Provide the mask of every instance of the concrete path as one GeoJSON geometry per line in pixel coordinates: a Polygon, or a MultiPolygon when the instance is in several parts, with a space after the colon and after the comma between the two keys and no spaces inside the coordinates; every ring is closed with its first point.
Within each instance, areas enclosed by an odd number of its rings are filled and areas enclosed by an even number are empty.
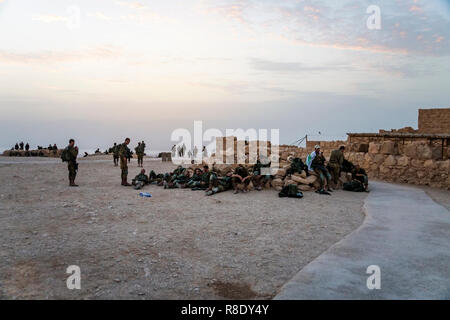
{"type": "Polygon", "coordinates": [[[423,190],[379,182],[372,182],[370,192],[365,203],[366,218],[361,227],[333,246],[301,270],[294,278],[284,285],[275,299],[450,299],[450,211],[436,203],[423,190]],[[380,268],[381,288],[369,290],[366,283],[370,274],[366,274],[367,266],[376,265],[380,268]]]}

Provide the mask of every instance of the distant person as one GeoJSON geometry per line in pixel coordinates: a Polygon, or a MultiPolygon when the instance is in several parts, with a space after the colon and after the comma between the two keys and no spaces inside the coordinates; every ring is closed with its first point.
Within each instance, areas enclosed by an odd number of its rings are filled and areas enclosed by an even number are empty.
{"type": "Polygon", "coordinates": [[[130,186],[132,185],[127,182],[128,169],[127,158],[129,153],[129,149],[128,146],[130,142],[130,138],[126,138],[124,142],[120,145],[119,154],[120,162],[121,174],[122,182],[122,186],[130,186]]]}
{"type": "Polygon", "coordinates": [[[341,170],[343,165],[344,157],[345,146],[340,146],[339,149],[335,150],[332,151],[330,156],[329,165],[330,169],[331,167],[331,173],[335,187],[337,186],[340,175],[341,170]]]}
{"type": "Polygon", "coordinates": [[[138,163],[138,167],[143,167],[143,161],[144,151],[145,145],[141,144],[143,143],[139,142],[138,141],[138,145],[135,149],[135,150],[137,157],[138,163]],[[142,147],[144,146],[144,148],[142,147]]]}
{"type": "Polygon", "coordinates": [[[175,157],[176,153],[176,145],[173,145],[171,149],[172,153],[172,157],[175,157]]]}
{"type": "Polygon", "coordinates": [[[25,148],[26,151],[29,151],[30,147],[28,143],[26,143],[25,148]]]}
{"type": "Polygon", "coordinates": [[[77,186],[79,185],[75,184],[75,180],[78,168],[78,163],[76,162],[78,154],[78,148],[75,144],[75,140],[74,139],[70,139],[69,141],[69,145],[64,149],[61,155],[62,160],[68,162],[69,180],[69,186],[74,187],[79,187],[77,186]]]}
{"type": "Polygon", "coordinates": [[[198,153],[198,149],[197,146],[194,146],[193,153],[194,160],[196,158],[198,153]]]}
{"type": "Polygon", "coordinates": [[[116,145],[118,144],[116,143],[114,143],[112,150],[113,154],[113,158],[114,166],[118,166],[119,158],[119,151],[120,147],[116,145]]]}
{"type": "Polygon", "coordinates": [[[208,156],[208,152],[205,146],[203,146],[202,152],[203,158],[207,158],[208,156]]]}
{"type": "Polygon", "coordinates": [[[315,145],[314,149],[316,149],[313,151],[307,156],[306,161],[306,165],[308,166],[308,170],[312,170],[312,162],[317,155],[320,154],[320,145],[315,145]]]}
{"type": "Polygon", "coordinates": [[[20,144],[16,143],[14,148],[16,151],[19,150],[19,145],[20,144]]]}
{"type": "Polygon", "coordinates": [[[24,143],[22,142],[20,142],[19,147],[20,145],[20,150],[24,150],[24,143]]]}
{"type": "Polygon", "coordinates": [[[49,143],[48,150],[50,151],[54,150],[53,149],[52,145],[50,144],[49,143]]]}
{"type": "Polygon", "coordinates": [[[58,148],[56,144],[54,144],[52,148],[53,150],[53,154],[56,155],[57,155],[58,148]]]}

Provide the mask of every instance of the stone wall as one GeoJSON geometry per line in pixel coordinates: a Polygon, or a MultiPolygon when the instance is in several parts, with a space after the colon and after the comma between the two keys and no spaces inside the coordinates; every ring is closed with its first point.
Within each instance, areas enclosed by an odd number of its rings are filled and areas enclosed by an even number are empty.
{"type": "Polygon", "coordinates": [[[274,150],[278,149],[278,156],[280,167],[286,167],[289,157],[300,157],[305,161],[308,153],[312,151],[316,144],[320,145],[327,159],[332,151],[342,145],[346,146],[345,158],[354,163],[358,164],[366,170],[370,178],[393,182],[408,183],[450,189],[450,162],[449,158],[450,152],[448,141],[443,145],[441,140],[433,140],[419,135],[412,138],[390,137],[376,135],[372,136],[352,136],[346,141],[308,141],[306,148],[289,145],[270,146],[270,143],[259,141],[238,141],[235,137],[219,138],[217,146],[223,146],[218,151],[218,157],[230,160],[225,163],[255,163],[249,161],[250,144],[254,146],[254,150],[260,151],[265,150],[268,156],[275,157],[274,150]],[[237,149],[240,144],[244,149],[244,161],[238,161],[237,149]],[[234,152],[230,155],[226,154],[227,149],[234,152]]]}
{"type": "Polygon", "coordinates": [[[383,142],[370,142],[369,147],[367,152],[346,152],[345,156],[350,161],[361,166],[367,171],[369,178],[373,178],[391,182],[408,183],[419,185],[426,185],[439,188],[450,189],[450,159],[443,159],[441,146],[419,141],[408,143],[404,145],[394,141],[385,141],[383,142]]]}
{"type": "Polygon", "coordinates": [[[423,133],[450,134],[450,108],[437,108],[435,109],[419,109],[418,124],[418,132],[423,133]]]}

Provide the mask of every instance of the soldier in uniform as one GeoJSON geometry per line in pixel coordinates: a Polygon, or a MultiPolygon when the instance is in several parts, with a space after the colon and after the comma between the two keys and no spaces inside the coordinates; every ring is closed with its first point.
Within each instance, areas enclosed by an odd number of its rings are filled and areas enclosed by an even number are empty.
{"type": "Polygon", "coordinates": [[[145,173],[145,169],[142,169],[140,173],[132,180],[132,184],[136,190],[142,189],[145,184],[149,183],[149,179],[147,175],[145,173]]]}
{"type": "Polygon", "coordinates": [[[142,158],[141,153],[141,142],[138,142],[138,144],[135,148],[135,152],[137,156],[138,167],[141,167],[141,162],[142,158]]]}
{"type": "Polygon", "coordinates": [[[112,146],[113,158],[114,166],[118,166],[119,158],[119,149],[120,149],[118,145],[117,147],[117,143],[114,143],[113,148],[112,146]]]}
{"type": "Polygon", "coordinates": [[[69,139],[69,144],[66,148],[68,165],[70,187],[79,187],[77,186],[79,185],[75,184],[75,180],[78,168],[78,165],[76,161],[78,153],[78,147],[73,145],[76,143],[74,139],[69,139]]]}
{"type": "Polygon", "coordinates": [[[121,173],[121,177],[122,181],[121,185],[124,186],[132,186],[127,181],[128,170],[127,157],[129,153],[128,144],[130,143],[130,139],[126,138],[124,142],[120,145],[119,150],[119,154],[121,173]]]}
{"type": "Polygon", "coordinates": [[[329,164],[330,170],[331,168],[331,173],[335,187],[337,186],[339,177],[340,177],[340,173],[342,165],[343,165],[344,157],[345,146],[340,146],[339,149],[335,150],[332,151],[330,157],[329,164]]]}
{"type": "Polygon", "coordinates": [[[239,164],[237,168],[235,170],[233,175],[232,176],[232,183],[235,195],[236,194],[238,193],[238,188],[237,190],[238,185],[243,183],[244,187],[243,192],[247,192],[247,186],[249,185],[251,177],[249,174],[248,170],[241,164],[239,164]]]}
{"type": "Polygon", "coordinates": [[[217,177],[217,175],[211,175],[209,188],[206,191],[206,196],[210,196],[214,194],[232,189],[233,186],[232,181],[232,171],[230,171],[223,177],[217,177]]]}
{"type": "Polygon", "coordinates": [[[322,151],[315,156],[311,163],[311,167],[318,176],[319,176],[320,188],[317,192],[321,194],[330,194],[324,189],[325,185],[325,181],[326,182],[327,188],[328,191],[332,191],[330,185],[331,176],[325,166],[325,156],[324,158],[322,151]]]}
{"type": "Polygon", "coordinates": [[[356,164],[352,173],[352,179],[355,179],[361,182],[364,186],[365,191],[368,192],[368,177],[366,171],[357,164],[356,164]]]}

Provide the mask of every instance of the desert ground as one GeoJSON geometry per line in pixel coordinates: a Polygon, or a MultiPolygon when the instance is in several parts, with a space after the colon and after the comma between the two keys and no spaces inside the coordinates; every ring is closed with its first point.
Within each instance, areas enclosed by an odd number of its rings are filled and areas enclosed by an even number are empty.
{"type": "MultiPolygon", "coordinates": [[[[142,198],[136,189],[120,186],[120,169],[114,166],[109,155],[79,159],[78,188],[68,187],[67,166],[58,159],[0,157],[0,297],[4,299],[269,299],[303,267],[331,246],[360,226],[364,218],[363,205],[367,193],[355,193],[338,190],[329,196],[306,191],[303,199],[278,198],[276,190],[255,191],[235,195],[230,191],[207,197],[202,192],[185,189],[168,190],[152,185],[142,189],[152,194],[152,198],[142,198]],[[81,268],[81,290],[68,290],[66,268],[75,264],[81,268]]],[[[173,169],[175,165],[155,159],[146,158],[143,165],[147,171],[166,172],[173,169]]],[[[129,180],[139,172],[135,158],[129,166],[129,180]]]]}

